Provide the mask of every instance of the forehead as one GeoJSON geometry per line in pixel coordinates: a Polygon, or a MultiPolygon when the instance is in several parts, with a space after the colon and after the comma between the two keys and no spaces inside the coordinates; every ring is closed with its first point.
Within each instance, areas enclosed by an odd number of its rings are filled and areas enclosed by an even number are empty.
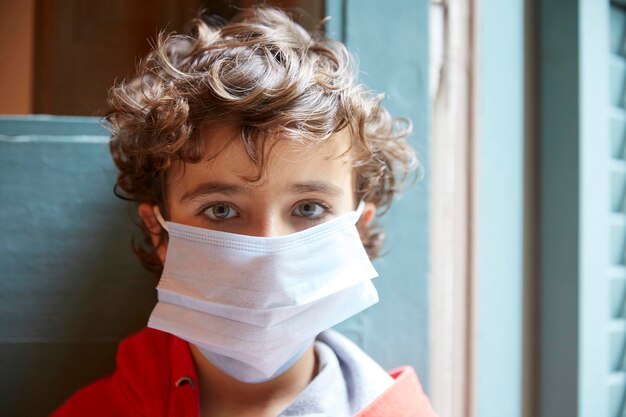
{"type": "Polygon", "coordinates": [[[298,141],[292,139],[279,137],[267,137],[262,170],[251,160],[239,135],[239,131],[227,124],[223,124],[204,129],[201,136],[204,147],[203,159],[198,163],[174,162],[168,172],[168,186],[171,196],[175,198],[200,183],[206,181],[217,181],[231,184],[244,185],[253,189],[278,189],[292,183],[318,181],[328,182],[342,188],[353,188],[352,159],[350,150],[351,140],[347,128],[322,142],[298,141]]]}

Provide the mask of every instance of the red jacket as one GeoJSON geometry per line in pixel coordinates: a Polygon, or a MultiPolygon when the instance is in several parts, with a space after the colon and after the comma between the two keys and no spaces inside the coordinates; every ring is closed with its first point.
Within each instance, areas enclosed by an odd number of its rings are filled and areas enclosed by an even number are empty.
{"type": "MultiPolygon", "coordinates": [[[[140,416],[161,417],[199,417],[199,398],[196,381],[197,377],[190,350],[187,342],[171,334],[147,328],[121,342],[117,356],[117,370],[110,376],[105,377],[80,390],[53,413],[51,417],[76,417],[80,416],[101,417],[136,417],[140,416]]],[[[436,417],[426,396],[423,392],[415,373],[411,367],[404,367],[391,372],[391,376],[395,379],[393,385],[362,411],[356,417],[436,417]]]]}

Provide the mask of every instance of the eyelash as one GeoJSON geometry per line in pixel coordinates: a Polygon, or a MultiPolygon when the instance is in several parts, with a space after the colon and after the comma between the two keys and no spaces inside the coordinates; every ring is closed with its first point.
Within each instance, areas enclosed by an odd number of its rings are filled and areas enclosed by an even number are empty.
{"type": "Polygon", "coordinates": [[[323,219],[330,214],[332,214],[332,207],[326,203],[322,201],[316,200],[304,200],[296,203],[291,210],[290,213],[297,209],[297,207],[306,204],[314,204],[318,205],[324,209],[324,213],[318,218],[310,218],[303,216],[296,216],[302,219],[309,222],[318,222],[323,219]]]}
{"type": "MultiPolygon", "coordinates": [[[[233,209],[238,213],[240,212],[238,208],[232,204],[225,202],[218,201],[216,202],[212,202],[208,204],[203,206],[197,211],[196,215],[200,216],[214,223],[218,223],[223,222],[229,220],[233,219],[227,219],[219,220],[211,219],[205,212],[212,207],[222,205],[231,207],[233,209]]],[[[237,217],[239,216],[234,216],[237,217]]]]}
{"type": "MultiPolygon", "coordinates": [[[[328,204],[322,201],[318,200],[303,200],[298,202],[294,205],[290,211],[291,214],[299,206],[306,204],[314,204],[318,205],[324,209],[324,213],[318,218],[310,218],[303,216],[295,216],[306,221],[311,222],[318,222],[323,219],[328,215],[333,213],[332,207],[328,204]]],[[[200,216],[212,222],[217,223],[227,221],[233,219],[215,220],[210,218],[204,213],[209,209],[214,206],[220,205],[224,205],[229,206],[233,209],[238,213],[240,212],[238,208],[231,203],[223,202],[217,201],[219,202],[212,202],[209,204],[203,206],[197,211],[196,215],[200,216]]]]}

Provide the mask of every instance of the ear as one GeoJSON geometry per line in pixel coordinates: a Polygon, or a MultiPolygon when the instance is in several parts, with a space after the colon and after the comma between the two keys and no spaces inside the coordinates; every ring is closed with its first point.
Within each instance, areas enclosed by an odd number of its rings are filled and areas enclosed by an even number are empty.
{"type": "Polygon", "coordinates": [[[364,208],[360,218],[357,223],[357,229],[360,235],[364,236],[365,231],[374,218],[376,213],[376,207],[374,203],[366,202],[364,208]]]}
{"type": "Polygon", "coordinates": [[[165,261],[165,257],[167,249],[167,241],[161,242],[162,238],[161,236],[163,229],[157,219],[153,209],[153,205],[146,202],[141,202],[138,207],[138,213],[144,223],[150,232],[153,245],[157,250],[157,254],[163,264],[165,261]]]}

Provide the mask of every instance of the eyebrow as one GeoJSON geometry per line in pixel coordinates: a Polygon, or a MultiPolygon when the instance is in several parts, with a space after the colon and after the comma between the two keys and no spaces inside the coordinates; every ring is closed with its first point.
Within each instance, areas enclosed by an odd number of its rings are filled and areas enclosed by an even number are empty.
{"type": "Polygon", "coordinates": [[[302,194],[306,193],[315,192],[326,194],[332,197],[336,197],[343,194],[343,189],[329,182],[323,181],[313,181],[309,182],[296,184],[291,185],[288,189],[291,193],[302,194]]]}
{"type": "Polygon", "coordinates": [[[230,184],[207,182],[208,183],[203,183],[194,189],[185,193],[180,199],[180,203],[185,203],[195,199],[196,198],[203,195],[214,194],[220,194],[231,195],[240,194],[244,192],[244,188],[240,186],[230,184]]]}
{"type": "MultiPolygon", "coordinates": [[[[246,193],[243,186],[221,183],[208,182],[201,184],[192,190],[185,193],[180,199],[180,203],[187,203],[198,197],[205,195],[216,194],[233,195],[246,193]]],[[[294,184],[288,186],[288,192],[296,194],[315,193],[319,193],[326,194],[332,197],[336,197],[343,194],[343,189],[329,182],[323,181],[313,181],[309,182],[294,184]]]]}

